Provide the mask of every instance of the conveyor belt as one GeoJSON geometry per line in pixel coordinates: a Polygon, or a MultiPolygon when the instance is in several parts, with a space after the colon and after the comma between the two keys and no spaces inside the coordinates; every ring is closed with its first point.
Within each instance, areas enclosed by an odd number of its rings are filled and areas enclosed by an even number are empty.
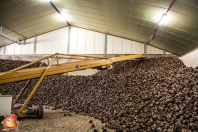
{"type": "MultiPolygon", "coordinates": [[[[50,66],[48,70],[45,75],[45,76],[57,74],[69,72],[81,70],[92,68],[103,67],[101,68],[106,68],[114,62],[138,58],[144,58],[145,56],[141,54],[137,54],[139,55],[131,55],[123,56],[112,58],[92,60],[82,61],[67,63],[54,65],[50,66]]],[[[20,67],[10,71],[6,72],[0,73],[0,84],[1,84],[18,81],[23,80],[40,77],[46,68],[48,66],[33,68],[21,69],[26,66],[22,66],[22,68],[20,68],[20,67]]],[[[39,62],[41,60],[40,58],[39,62]]],[[[46,56],[45,59],[47,58],[46,56]]],[[[49,57],[51,57],[50,55],[49,57]]]]}

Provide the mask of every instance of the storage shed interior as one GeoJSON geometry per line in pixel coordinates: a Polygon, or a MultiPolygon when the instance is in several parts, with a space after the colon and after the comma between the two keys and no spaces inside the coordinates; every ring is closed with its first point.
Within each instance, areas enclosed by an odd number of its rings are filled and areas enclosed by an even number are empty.
{"type": "MultiPolygon", "coordinates": [[[[20,131],[48,131],[79,132],[101,132],[105,131],[114,132],[142,132],[171,132],[175,131],[192,132],[198,131],[198,34],[197,14],[198,10],[198,0],[0,0],[0,98],[4,96],[12,96],[14,105],[11,109],[12,113],[16,114],[20,123],[18,126],[20,131]],[[40,118],[39,112],[44,111],[41,119],[35,119],[34,116],[40,118]],[[20,99],[18,99],[21,89],[23,94],[20,99]],[[28,115],[32,117],[20,118],[28,115]],[[16,106],[19,111],[15,110],[16,106]],[[28,111],[23,112],[24,109],[28,111]]],[[[1,114],[1,108],[3,112],[3,106],[0,106],[0,116],[6,116],[1,114]]],[[[6,125],[2,124],[0,129],[6,129],[6,125]]],[[[7,129],[15,129],[11,127],[7,129]]]]}

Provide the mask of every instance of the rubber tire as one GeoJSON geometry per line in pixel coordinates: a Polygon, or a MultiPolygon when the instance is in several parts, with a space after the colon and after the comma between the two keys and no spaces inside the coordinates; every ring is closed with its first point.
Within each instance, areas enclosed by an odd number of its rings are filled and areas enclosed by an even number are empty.
{"type": "Polygon", "coordinates": [[[33,104],[29,103],[28,102],[27,107],[32,107],[32,105],[33,104]]]}
{"type": "Polygon", "coordinates": [[[110,70],[114,67],[112,65],[108,65],[108,70],[110,70]]]}
{"type": "Polygon", "coordinates": [[[37,105],[37,119],[42,119],[43,117],[43,105],[37,105]]]}

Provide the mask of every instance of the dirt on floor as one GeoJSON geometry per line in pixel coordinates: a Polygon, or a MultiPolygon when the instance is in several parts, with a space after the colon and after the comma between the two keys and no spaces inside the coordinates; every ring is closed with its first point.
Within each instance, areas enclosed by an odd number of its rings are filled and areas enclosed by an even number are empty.
{"type": "MultiPolygon", "coordinates": [[[[27,118],[22,118],[18,119],[19,123],[19,131],[24,132],[103,132],[105,124],[103,123],[99,120],[92,117],[87,116],[82,114],[76,114],[73,112],[67,111],[63,111],[59,109],[57,110],[52,110],[52,107],[46,106],[44,106],[44,114],[43,119],[27,118]]],[[[115,132],[115,130],[109,129],[107,129],[107,132],[115,132]]],[[[0,124],[0,132],[1,132],[3,128],[4,128],[2,124],[0,124]]],[[[15,132],[14,128],[13,130],[9,130],[9,132],[15,132]]]]}

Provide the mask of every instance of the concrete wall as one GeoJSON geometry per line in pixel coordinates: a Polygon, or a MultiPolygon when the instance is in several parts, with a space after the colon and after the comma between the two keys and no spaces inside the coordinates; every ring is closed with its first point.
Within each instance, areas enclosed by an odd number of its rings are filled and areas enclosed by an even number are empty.
{"type": "Polygon", "coordinates": [[[198,48],[192,52],[189,53],[181,57],[180,58],[187,67],[193,67],[194,68],[198,66],[198,48]]]}
{"type": "MultiPolygon", "coordinates": [[[[70,42],[69,50],[69,54],[91,54],[104,55],[105,51],[105,34],[100,33],[75,27],[71,27],[70,42]]],[[[62,53],[67,54],[68,42],[68,27],[64,27],[66,28],[59,29],[42,35],[37,36],[36,53],[36,55],[42,55],[58,53],[62,53]]],[[[107,53],[108,55],[115,54],[144,54],[144,44],[129,40],[109,35],[107,35],[107,53]]],[[[34,37],[26,40],[26,45],[11,44],[11,45],[6,46],[6,55],[33,55],[34,51],[34,43],[35,39],[34,37]]],[[[159,55],[163,55],[163,50],[158,49],[154,47],[147,45],[147,54],[159,55]]],[[[0,48],[0,55],[2,56],[3,52],[3,48],[4,47],[0,48]]],[[[166,54],[170,54],[171,53],[166,52],[166,54]]]]}
{"type": "MultiPolygon", "coordinates": [[[[67,33],[67,27],[57,30],[41,35],[37,36],[36,53],[37,54],[53,54],[58,52],[61,53],[66,53],[67,51],[67,41],[68,37],[67,33]]],[[[33,55],[34,51],[34,44],[35,38],[33,37],[34,38],[27,39],[25,45],[20,45],[15,43],[10,45],[6,46],[6,55],[33,55]]],[[[3,48],[4,47],[0,48],[0,53],[3,54],[3,48]]]]}
{"type": "Polygon", "coordinates": [[[105,38],[104,34],[91,31],[79,28],[73,27],[71,27],[71,33],[70,44],[70,48],[69,53],[72,54],[104,54],[104,36],[105,38]]]}
{"type": "MultiPolygon", "coordinates": [[[[121,38],[113,36],[108,35],[107,42],[107,54],[144,54],[144,44],[137,42],[121,38]]],[[[163,54],[163,50],[159,49],[156,48],[149,45],[147,45],[147,48],[146,53],[149,54],[161,54],[161,55],[163,54]]],[[[166,52],[166,54],[170,54],[172,53],[166,52]]]]}

